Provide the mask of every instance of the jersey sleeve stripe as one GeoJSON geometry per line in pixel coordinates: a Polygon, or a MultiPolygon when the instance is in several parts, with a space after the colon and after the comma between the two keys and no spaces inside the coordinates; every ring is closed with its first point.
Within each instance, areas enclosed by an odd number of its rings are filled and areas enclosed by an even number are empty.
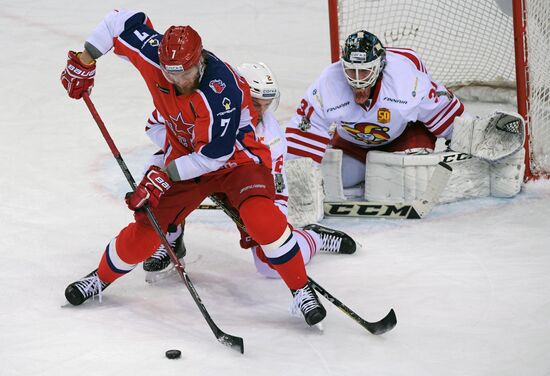
{"type": "Polygon", "coordinates": [[[440,136],[449,128],[451,124],[453,124],[454,120],[456,117],[461,115],[464,111],[464,106],[461,102],[460,105],[458,109],[450,116],[449,116],[445,122],[436,127],[435,127],[431,130],[435,136],[440,136]]]}
{"type": "Polygon", "coordinates": [[[436,119],[434,119],[430,123],[430,121],[426,123],[426,126],[430,129],[434,129],[438,127],[441,122],[445,121],[451,113],[452,113],[462,106],[463,106],[462,103],[457,100],[454,100],[441,111],[439,113],[436,119]]]}
{"type": "Polygon", "coordinates": [[[324,153],[326,149],[326,145],[322,145],[318,146],[313,143],[309,140],[301,140],[298,138],[292,137],[288,137],[287,140],[288,145],[293,145],[298,147],[300,147],[296,145],[300,145],[309,149],[315,150],[324,153]]]}
{"type": "MultiPolygon", "coordinates": [[[[286,133],[289,134],[293,134],[301,136],[307,139],[313,140],[321,143],[325,145],[329,143],[330,139],[319,135],[307,132],[304,132],[294,128],[286,128],[286,133]]],[[[288,134],[287,137],[289,137],[288,134]]]]}
{"type": "Polygon", "coordinates": [[[426,126],[431,127],[438,122],[448,114],[459,102],[457,98],[455,97],[434,116],[429,120],[425,122],[426,126]]]}
{"type": "Polygon", "coordinates": [[[300,157],[308,157],[314,160],[315,162],[320,164],[322,160],[323,156],[324,155],[319,155],[305,151],[305,150],[295,148],[289,145],[288,150],[288,154],[300,157]]]}

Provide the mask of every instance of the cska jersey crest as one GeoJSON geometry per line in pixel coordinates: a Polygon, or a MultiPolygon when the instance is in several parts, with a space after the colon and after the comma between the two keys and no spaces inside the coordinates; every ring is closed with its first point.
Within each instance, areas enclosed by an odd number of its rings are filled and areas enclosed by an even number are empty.
{"type": "Polygon", "coordinates": [[[219,79],[215,79],[215,80],[210,81],[209,86],[215,93],[220,94],[225,89],[226,85],[223,81],[219,79]]]}
{"type": "Polygon", "coordinates": [[[194,135],[193,131],[194,127],[194,124],[186,122],[180,112],[175,118],[171,115],[169,115],[169,119],[165,119],[165,123],[175,135],[178,139],[180,143],[189,149],[193,148],[194,139],[194,135]]]}

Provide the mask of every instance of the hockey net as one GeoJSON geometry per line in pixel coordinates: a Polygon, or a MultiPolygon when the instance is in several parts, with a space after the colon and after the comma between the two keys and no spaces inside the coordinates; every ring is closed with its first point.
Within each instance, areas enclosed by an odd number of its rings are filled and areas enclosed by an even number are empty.
{"type": "Polygon", "coordinates": [[[509,88],[517,91],[518,112],[526,117],[529,135],[526,146],[528,150],[526,178],[550,175],[550,0],[342,0],[329,0],[332,61],[339,59],[340,48],[348,34],[361,29],[367,30],[377,35],[385,46],[411,48],[420,53],[434,79],[453,89],[482,85],[493,88],[509,88]]]}

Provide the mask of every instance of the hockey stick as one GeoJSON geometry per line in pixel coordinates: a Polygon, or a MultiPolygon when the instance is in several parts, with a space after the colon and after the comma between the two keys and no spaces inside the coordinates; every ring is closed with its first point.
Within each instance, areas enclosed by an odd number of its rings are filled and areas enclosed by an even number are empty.
{"type": "Polygon", "coordinates": [[[335,202],[324,202],[324,213],[328,216],[359,217],[376,217],[410,219],[420,219],[429,214],[438,202],[439,198],[451,175],[452,169],[446,162],[439,162],[436,166],[422,198],[407,204],[403,203],[390,204],[365,201],[361,201],[355,202],[351,201],[335,202]]]}
{"type": "Polygon", "coordinates": [[[308,279],[312,286],[323,296],[360,325],[371,333],[377,335],[385,333],[393,329],[397,323],[397,319],[394,311],[392,308],[384,318],[376,322],[369,322],[363,319],[345,305],[312,279],[309,276],[308,279]]]}
{"type": "Polygon", "coordinates": [[[218,205],[212,204],[200,204],[197,208],[197,209],[206,210],[216,210],[221,209],[218,205]]]}
{"type": "MultiPolygon", "coordinates": [[[[225,333],[216,325],[208,312],[183,266],[177,257],[149,206],[145,204],[144,210],[151,224],[157,233],[163,245],[164,245],[171,260],[195,302],[212,331],[219,342],[244,354],[244,342],[242,338],[230,335],[225,333]]],[[[91,114],[99,128],[112,153],[130,185],[133,192],[137,186],[133,177],[116,146],[90,98],[88,93],[84,93],[83,98],[91,114]]]]}
{"type": "MultiPolygon", "coordinates": [[[[311,283],[312,287],[328,300],[360,325],[371,333],[377,335],[379,335],[391,330],[397,325],[397,319],[394,311],[392,308],[389,312],[383,319],[373,322],[366,321],[349,308],[320,285],[308,276],[308,281],[311,283]]],[[[225,202],[219,199],[214,194],[208,197],[227,214],[239,228],[246,233],[246,229],[237,212],[227,206],[225,202]]]]}

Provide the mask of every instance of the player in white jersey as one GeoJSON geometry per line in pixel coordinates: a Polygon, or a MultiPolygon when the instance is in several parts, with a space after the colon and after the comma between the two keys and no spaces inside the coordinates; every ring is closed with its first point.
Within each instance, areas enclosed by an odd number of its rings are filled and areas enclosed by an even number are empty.
{"type": "Polygon", "coordinates": [[[408,49],[384,48],[376,36],[366,31],[358,31],[347,38],[340,61],[332,64],[323,71],[321,75],[308,89],[299,107],[287,126],[286,133],[289,157],[309,157],[320,164],[328,144],[344,151],[342,174],[344,187],[352,186],[364,179],[366,151],[373,149],[392,151],[433,151],[437,137],[450,137],[454,118],[464,113],[464,105],[441,84],[432,80],[424,64],[416,52],[408,49]],[[329,132],[332,124],[336,126],[334,136],[329,132]]]}
{"type": "MultiPolygon", "coordinates": [[[[509,173],[521,169],[524,131],[523,119],[517,114],[496,112],[485,119],[475,119],[465,112],[464,106],[458,98],[442,84],[432,79],[419,55],[413,50],[401,48],[385,48],[376,36],[363,29],[348,36],[343,47],[341,60],[328,66],[308,89],[296,112],[287,125],[288,159],[311,158],[317,166],[321,164],[328,147],[341,150],[341,168],[338,163],[328,164],[333,158],[327,158],[323,163],[324,177],[338,175],[335,184],[325,182],[325,195],[334,186],[332,197],[344,197],[336,190],[355,186],[369,176],[369,168],[376,156],[378,165],[398,166],[388,173],[377,175],[372,183],[366,181],[365,198],[369,199],[369,192],[377,190],[379,199],[403,202],[405,196],[399,196],[400,192],[415,191],[416,186],[407,187],[403,165],[412,166],[421,175],[427,159],[416,154],[431,154],[430,163],[437,164],[441,154],[433,155],[437,138],[444,138],[454,152],[461,152],[480,159],[484,165],[465,164],[455,169],[447,190],[456,182],[456,199],[466,197],[458,177],[474,173],[476,184],[474,197],[488,195],[510,197],[519,192],[522,174],[509,173]],[[491,179],[507,182],[495,191],[488,179],[487,168],[491,171],[491,179]],[[388,192],[391,186],[396,187],[396,196],[388,192]],[[367,159],[367,152],[377,150],[367,159]],[[485,189],[491,185],[491,193],[485,189]]],[[[332,156],[340,154],[332,150],[332,156]]]]}
{"type": "MultiPolygon", "coordinates": [[[[281,212],[287,216],[288,190],[284,167],[284,159],[287,149],[284,131],[273,114],[279,104],[280,94],[278,84],[270,68],[263,63],[245,63],[236,68],[239,75],[245,78],[250,87],[253,105],[258,114],[258,122],[255,131],[260,140],[269,147],[273,164],[272,172],[275,184],[275,202],[281,212]]],[[[315,224],[311,224],[302,228],[293,228],[293,232],[298,242],[305,263],[307,264],[317,251],[329,253],[343,253],[350,254],[355,252],[356,245],[352,238],[345,233],[315,224]]],[[[241,246],[246,249],[251,249],[257,271],[264,276],[271,278],[279,278],[278,273],[271,267],[261,248],[245,233],[241,231],[241,246]]],[[[147,276],[148,280],[156,279],[155,275],[163,274],[167,271],[171,261],[163,245],[143,264],[144,270],[154,274],[147,276]]],[[[153,111],[145,131],[152,141],[160,147],[164,144],[165,133],[164,120],[157,111],[153,111]]],[[[181,226],[173,226],[173,231],[167,234],[168,239],[180,253],[181,258],[185,253],[183,245],[183,231],[181,226]]],[[[157,153],[151,162],[162,167],[162,155],[157,153]]]]}

